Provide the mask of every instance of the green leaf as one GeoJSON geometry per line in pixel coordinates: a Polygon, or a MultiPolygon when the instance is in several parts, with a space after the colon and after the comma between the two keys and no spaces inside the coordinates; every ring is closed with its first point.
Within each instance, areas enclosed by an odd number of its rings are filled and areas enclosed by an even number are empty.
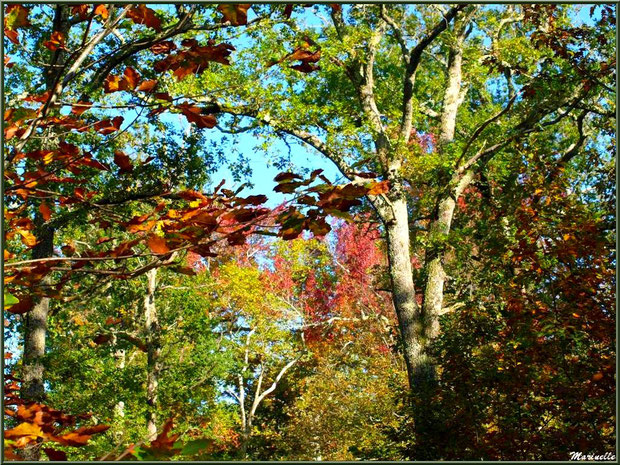
{"type": "Polygon", "coordinates": [[[6,309],[18,303],[19,301],[16,297],[8,293],[4,293],[3,298],[3,308],[6,309]]]}
{"type": "Polygon", "coordinates": [[[213,442],[213,440],[204,438],[192,441],[185,444],[181,452],[182,455],[194,455],[210,446],[213,442]]]}

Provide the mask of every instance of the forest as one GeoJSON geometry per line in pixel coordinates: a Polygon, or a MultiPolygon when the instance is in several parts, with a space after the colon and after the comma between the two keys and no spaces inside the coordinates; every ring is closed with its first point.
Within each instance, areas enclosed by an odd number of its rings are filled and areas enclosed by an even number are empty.
{"type": "Polygon", "coordinates": [[[3,452],[6,461],[433,460],[567,460],[582,457],[616,460],[616,4],[573,4],[109,3],[4,3],[3,59],[3,452]]]}

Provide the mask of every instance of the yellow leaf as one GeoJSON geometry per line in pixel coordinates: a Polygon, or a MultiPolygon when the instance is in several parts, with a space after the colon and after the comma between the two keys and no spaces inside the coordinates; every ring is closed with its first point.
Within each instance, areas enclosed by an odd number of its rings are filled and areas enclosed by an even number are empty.
{"type": "Polygon", "coordinates": [[[22,241],[26,246],[31,247],[35,246],[37,242],[36,238],[33,234],[28,231],[23,229],[20,229],[16,231],[22,236],[22,241]]]}

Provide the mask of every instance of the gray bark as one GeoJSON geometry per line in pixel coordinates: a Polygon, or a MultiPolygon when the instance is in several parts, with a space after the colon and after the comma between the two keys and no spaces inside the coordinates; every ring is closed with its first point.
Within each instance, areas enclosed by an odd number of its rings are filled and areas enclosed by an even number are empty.
{"type": "MultiPolygon", "coordinates": [[[[44,384],[44,367],[42,361],[45,352],[47,321],[50,305],[50,297],[41,297],[31,310],[24,315],[24,345],[21,396],[26,401],[41,402],[45,399],[44,384]]],[[[37,215],[39,225],[37,238],[38,242],[33,249],[32,254],[34,259],[51,257],[53,253],[54,230],[41,224],[43,220],[37,215]]],[[[51,281],[48,276],[42,280],[42,285],[49,285],[51,281]]]]}
{"type": "Polygon", "coordinates": [[[155,301],[155,297],[157,273],[157,268],[149,270],[146,274],[147,278],[147,291],[144,302],[145,326],[145,331],[147,350],[147,421],[148,439],[152,441],[156,438],[157,434],[158,381],[161,370],[161,363],[160,358],[161,352],[160,329],[155,301]]]}
{"type": "Polygon", "coordinates": [[[387,233],[387,244],[390,276],[392,287],[393,300],[399,324],[408,376],[409,383],[411,387],[415,386],[418,371],[425,365],[423,350],[423,342],[420,338],[422,331],[419,310],[416,300],[412,271],[410,248],[410,236],[408,222],[408,216],[406,200],[402,197],[391,201],[391,206],[380,210],[385,221],[387,233]],[[388,210],[391,217],[386,221],[388,210]]]}

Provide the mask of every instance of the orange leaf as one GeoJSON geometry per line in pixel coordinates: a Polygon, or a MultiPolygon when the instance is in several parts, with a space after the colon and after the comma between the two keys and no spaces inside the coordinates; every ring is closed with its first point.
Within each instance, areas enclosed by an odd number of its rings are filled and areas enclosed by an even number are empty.
{"type": "Polygon", "coordinates": [[[109,13],[105,5],[100,4],[96,8],[95,6],[94,13],[95,15],[99,15],[105,20],[109,17],[109,13]]]}
{"type": "Polygon", "coordinates": [[[229,22],[231,25],[236,26],[243,25],[247,24],[247,11],[251,6],[251,4],[220,4],[217,9],[223,14],[222,22],[229,22]]]}
{"type": "Polygon", "coordinates": [[[118,76],[114,75],[108,75],[104,82],[104,92],[107,93],[115,92],[123,89],[121,88],[122,82],[122,78],[118,76]]]}
{"type": "Polygon", "coordinates": [[[43,43],[44,46],[52,51],[56,51],[58,49],[65,49],[65,38],[62,33],[58,31],[54,31],[51,36],[51,38],[43,43]]]}
{"type": "Polygon", "coordinates": [[[389,190],[389,181],[385,180],[384,181],[378,182],[373,184],[368,192],[368,195],[377,195],[387,193],[389,190]]]}
{"type": "Polygon", "coordinates": [[[126,83],[126,89],[132,90],[136,88],[140,79],[139,73],[130,67],[126,67],[124,74],[123,79],[126,83]]]}
{"type": "Polygon", "coordinates": [[[139,91],[149,92],[151,91],[157,86],[158,82],[157,80],[145,80],[135,89],[139,91]]]}
{"type": "Polygon", "coordinates": [[[22,423],[14,428],[4,431],[4,438],[9,440],[24,437],[35,439],[38,437],[43,437],[44,435],[41,429],[37,424],[29,423],[22,423]]]}
{"type": "Polygon", "coordinates": [[[170,250],[166,244],[166,240],[161,237],[155,235],[151,235],[148,240],[147,243],[151,251],[156,254],[162,254],[166,253],[170,250]]]}
{"type": "Polygon", "coordinates": [[[42,202],[39,207],[39,210],[44,220],[48,222],[51,217],[52,211],[50,207],[46,202],[42,202]]]}
{"type": "Polygon", "coordinates": [[[599,372],[597,372],[597,373],[593,375],[592,380],[595,381],[600,381],[603,377],[604,376],[603,373],[599,372]]]}
{"type": "Polygon", "coordinates": [[[116,151],[114,155],[114,163],[121,168],[119,173],[123,174],[124,173],[133,172],[133,165],[132,165],[129,157],[124,153],[120,151],[116,151]]]}
{"type": "Polygon", "coordinates": [[[92,102],[91,102],[87,100],[81,100],[74,104],[73,103],[72,108],[71,112],[76,115],[79,116],[83,114],[86,110],[92,106],[92,102]]]}
{"type": "Polygon", "coordinates": [[[159,18],[155,15],[155,11],[149,8],[143,4],[137,6],[133,8],[128,11],[127,16],[131,19],[137,24],[142,24],[153,29],[157,31],[161,31],[161,22],[159,18]]]}

